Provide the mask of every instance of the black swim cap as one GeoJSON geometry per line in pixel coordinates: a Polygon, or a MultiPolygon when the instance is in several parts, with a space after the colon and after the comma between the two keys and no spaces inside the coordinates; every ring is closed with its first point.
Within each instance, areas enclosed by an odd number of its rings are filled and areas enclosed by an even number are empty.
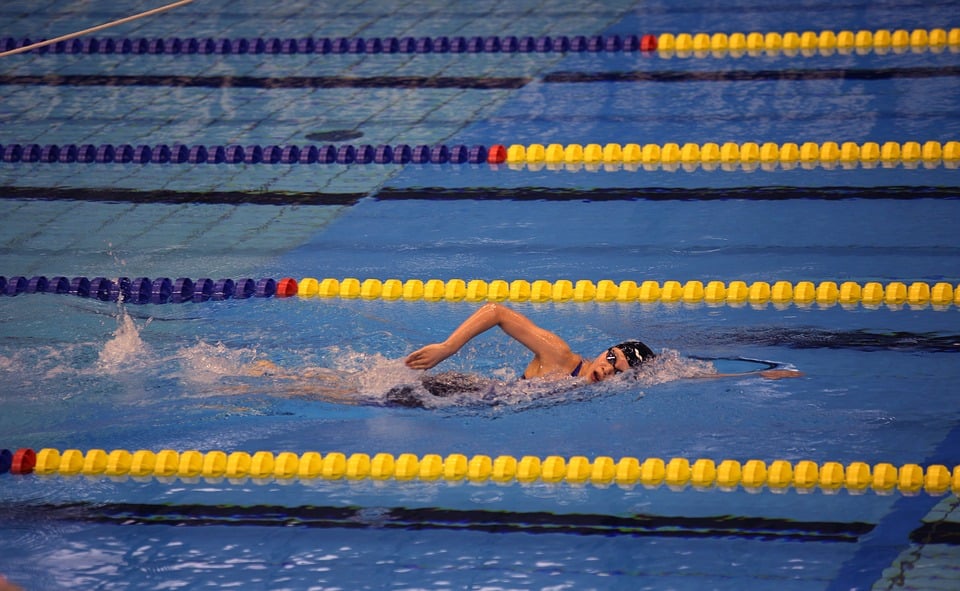
{"type": "Polygon", "coordinates": [[[645,362],[652,359],[656,356],[649,347],[640,341],[627,341],[614,346],[623,352],[628,363],[631,368],[639,367],[645,362]]]}

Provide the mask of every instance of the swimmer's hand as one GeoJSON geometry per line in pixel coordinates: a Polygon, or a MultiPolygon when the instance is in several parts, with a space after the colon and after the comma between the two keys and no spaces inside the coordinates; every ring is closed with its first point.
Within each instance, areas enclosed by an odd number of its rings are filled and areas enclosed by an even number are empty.
{"type": "Polygon", "coordinates": [[[444,343],[435,343],[424,347],[412,353],[406,357],[405,362],[406,366],[412,369],[425,370],[432,368],[447,358],[456,353],[456,349],[444,343]]]}
{"type": "Polygon", "coordinates": [[[787,378],[803,377],[803,373],[795,370],[783,369],[772,369],[770,370],[766,370],[759,372],[762,377],[767,379],[776,380],[787,378]]]}

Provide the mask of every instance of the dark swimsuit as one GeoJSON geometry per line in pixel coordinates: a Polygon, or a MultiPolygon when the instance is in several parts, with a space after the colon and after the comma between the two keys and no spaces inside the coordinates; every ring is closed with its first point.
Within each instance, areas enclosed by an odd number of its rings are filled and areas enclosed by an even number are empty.
{"type": "MultiPolygon", "coordinates": [[[[435,375],[429,374],[422,375],[420,379],[423,389],[427,391],[428,395],[409,384],[404,384],[393,387],[385,394],[381,403],[385,406],[415,408],[426,408],[435,404],[431,401],[429,397],[446,398],[457,395],[470,394],[482,397],[495,394],[493,388],[496,382],[482,378],[476,375],[453,372],[443,372],[435,375]],[[489,394],[482,394],[489,390],[489,394]]],[[[578,377],[584,362],[582,358],[569,376],[578,377]]],[[[527,380],[525,375],[520,379],[527,380]]]]}
{"type": "Polygon", "coordinates": [[[577,366],[573,369],[571,373],[571,377],[578,377],[583,364],[583,362],[582,357],[581,359],[577,366]]]}
{"type": "MultiPolygon", "coordinates": [[[[572,377],[578,377],[583,364],[583,360],[582,357],[580,361],[577,365],[572,371],[570,375],[572,377]]],[[[524,380],[528,379],[525,374],[520,377],[524,380]]]]}

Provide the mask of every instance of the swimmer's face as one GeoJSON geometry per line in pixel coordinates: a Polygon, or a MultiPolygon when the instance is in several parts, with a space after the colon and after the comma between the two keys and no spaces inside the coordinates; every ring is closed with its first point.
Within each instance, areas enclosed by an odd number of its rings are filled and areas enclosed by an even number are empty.
{"type": "Polygon", "coordinates": [[[612,347],[596,357],[592,364],[592,368],[589,374],[586,376],[589,382],[600,382],[629,369],[629,364],[622,350],[617,347],[612,347]]]}

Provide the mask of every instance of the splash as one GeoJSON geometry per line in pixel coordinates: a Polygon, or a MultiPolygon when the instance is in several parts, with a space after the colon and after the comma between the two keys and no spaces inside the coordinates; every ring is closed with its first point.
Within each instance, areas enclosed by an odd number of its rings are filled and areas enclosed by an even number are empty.
{"type": "Polygon", "coordinates": [[[345,368],[357,377],[361,395],[368,396],[379,396],[398,385],[411,383],[417,379],[419,372],[407,368],[402,359],[389,359],[378,353],[370,355],[360,354],[354,354],[350,356],[345,368]]]}
{"type": "Polygon", "coordinates": [[[149,325],[151,320],[147,320],[142,327],[138,327],[126,310],[121,305],[117,317],[118,326],[111,339],[107,341],[99,352],[96,369],[102,373],[114,374],[133,367],[141,366],[150,354],[150,349],[141,338],[141,331],[149,325]]]}
{"type": "Polygon", "coordinates": [[[201,341],[193,345],[180,349],[175,356],[180,365],[180,377],[188,383],[203,384],[214,384],[224,378],[255,375],[253,371],[257,354],[257,350],[249,348],[232,349],[220,342],[212,344],[201,341]]]}
{"type": "Polygon", "coordinates": [[[717,369],[711,361],[691,358],[682,356],[678,351],[666,349],[659,353],[651,363],[645,363],[633,376],[637,382],[644,386],[651,386],[679,380],[704,377],[717,374],[717,369]]]}

